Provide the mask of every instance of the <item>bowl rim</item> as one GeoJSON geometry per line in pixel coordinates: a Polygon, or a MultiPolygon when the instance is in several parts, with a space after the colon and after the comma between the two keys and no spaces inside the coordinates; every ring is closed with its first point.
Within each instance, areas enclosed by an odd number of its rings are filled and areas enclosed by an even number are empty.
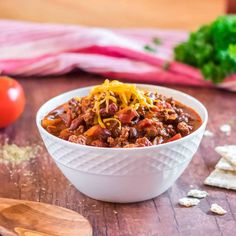
{"type": "Polygon", "coordinates": [[[164,89],[166,89],[170,91],[179,93],[180,95],[188,98],[192,100],[201,107],[201,108],[203,112],[204,120],[202,120],[202,124],[199,126],[197,130],[188,135],[183,137],[180,139],[169,142],[151,146],[140,147],[128,148],[118,148],[104,147],[100,147],[85,145],[69,142],[51,134],[44,129],[41,124],[41,112],[44,107],[45,107],[55,99],[58,99],[76,91],[88,90],[92,88],[97,85],[88,86],[68,91],[60,94],[51,98],[41,105],[36,114],[36,124],[38,128],[39,131],[52,139],[56,142],[61,142],[61,145],[64,145],[75,148],[75,147],[84,149],[88,149],[100,151],[116,151],[123,152],[129,150],[127,151],[132,151],[134,152],[140,150],[144,150],[142,149],[149,150],[155,148],[161,149],[167,147],[175,145],[175,144],[184,142],[194,136],[202,130],[200,129],[204,129],[207,123],[208,119],[208,113],[206,108],[199,100],[188,94],[181,91],[163,86],[149,84],[135,83],[128,83],[137,85],[137,87],[153,87],[157,89],[159,88],[164,89]]]}

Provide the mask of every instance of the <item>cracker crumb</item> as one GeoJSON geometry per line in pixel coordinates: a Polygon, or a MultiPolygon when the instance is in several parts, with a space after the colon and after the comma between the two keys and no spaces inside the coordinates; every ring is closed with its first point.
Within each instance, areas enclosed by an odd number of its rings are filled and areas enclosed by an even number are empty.
{"type": "Polygon", "coordinates": [[[191,189],[187,194],[188,197],[201,198],[199,199],[204,198],[209,195],[208,194],[206,191],[204,191],[196,189],[191,189]]]}
{"type": "Polygon", "coordinates": [[[114,215],[115,214],[117,214],[119,213],[115,210],[113,210],[114,215]]]}
{"type": "Polygon", "coordinates": [[[231,132],[231,126],[228,124],[224,124],[220,126],[220,131],[224,133],[228,136],[230,136],[231,132]]]}
{"type": "Polygon", "coordinates": [[[31,159],[35,158],[41,148],[40,146],[19,146],[15,144],[8,144],[7,140],[4,145],[0,145],[0,163],[6,164],[12,164],[13,166],[18,165],[31,159]]]}
{"type": "Polygon", "coordinates": [[[211,209],[210,207],[211,212],[215,213],[219,215],[223,215],[227,213],[227,211],[217,204],[215,203],[214,202],[211,206],[211,209]]]}
{"type": "Polygon", "coordinates": [[[211,131],[207,130],[205,130],[204,135],[206,137],[213,137],[214,135],[211,131]]]}
{"type": "Polygon", "coordinates": [[[179,203],[181,206],[190,207],[198,205],[200,202],[200,200],[195,198],[191,198],[186,197],[179,199],[179,203]]]}
{"type": "Polygon", "coordinates": [[[41,189],[42,191],[46,191],[46,188],[42,187],[41,189]]]}

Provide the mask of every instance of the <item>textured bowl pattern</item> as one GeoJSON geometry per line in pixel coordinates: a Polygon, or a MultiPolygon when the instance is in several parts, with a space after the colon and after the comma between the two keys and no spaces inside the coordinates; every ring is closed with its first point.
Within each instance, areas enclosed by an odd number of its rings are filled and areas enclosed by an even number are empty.
{"type": "Polygon", "coordinates": [[[140,148],[100,148],[75,144],[60,139],[50,134],[41,127],[41,120],[46,114],[59,105],[67,101],[74,96],[83,96],[89,93],[90,87],[76,90],[60,95],[46,102],[38,111],[36,121],[40,133],[48,151],[56,163],[63,173],[79,191],[95,199],[112,202],[134,202],[146,200],[157,196],[166,191],[183,172],[196,152],[202,138],[207,122],[207,112],[205,108],[199,101],[188,95],[175,90],[157,86],[141,85],[140,86],[150,90],[157,90],[162,94],[172,96],[177,100],[195,109],[199,114],[203,121],[201,127],[189,135],[179,140],[168,143],[155,146],[140,148]]]}
{"type": "Polygon", "coordinates": [[[112,150],[96,150],[85,147],[78,150],[77,147],[66,146],[62,146],[60,142],[56,142],[45,135],[44,135],[43,139],[50,154],[54,160],[66,166],[76,170],[93,174],[114,175],[123,175],[144,174],[171,169],[191,159],[193,155],[196,151],[202,137],[202,134],[196,134],[190,141],[179,143],[177,143],[173,146],[156,149],[154,148],[147,150],[146,148],[139,151],[134,151],[130,149],[127,153],[123,153],[118,150],[110,151],[112,150]]]}

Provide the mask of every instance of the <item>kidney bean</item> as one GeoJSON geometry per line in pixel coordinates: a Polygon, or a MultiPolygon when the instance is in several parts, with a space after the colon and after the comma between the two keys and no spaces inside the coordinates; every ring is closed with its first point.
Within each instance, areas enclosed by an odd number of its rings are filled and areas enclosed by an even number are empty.
{"type": "Polygon", "coordinates": [[[109,115],[106,111],[106,108],[101,108],[99,112],[100,112],[100,116],[103,118],[105,118],[109,117],[109,115]]]}
{"type": "Polygon", "coordinates": [[[115,115],[115,114],[118,110],[118,108],[116,104],[115,103],[111,103],[110,105],[109,103],[108,109],[108,113],[106,109],[107,108],[102,108],[100,109],[100,113],[101,117],[105,118],[106,117],[110,117],[114,115],[115,115]]]}
{"type": "Polygon", "coordinates": [[[111,136],[111,131],[105,128],[101,130],[100,138],[104,139],[104,140],[111,136]]]}
{"type": "Polygon", "coordinates": [[[118,108],[116,104],[115,103],[111,103],[110,105],[109,103],[108,110],[109,115],[111,115],[111,116],[115,114],[118,110],[118,108]]]}
{"type": "Polygon", "coordinates": [[[82,117],[79,117],[75,119],[71,122],[71,124],[69,128],[70,131],[76,130],[79,126],[83,124],[84,121],[82,117]]]}
{"type": "Polygon", "coordinates": [[[137,138],[138,134],[137,130],[135,129],[137,128],[131,127],[129,131],[129,137],[130,139],[134,139],[137,138]]]}
{"type": "Polygon", "coordinates": [[[65,113],[59,114],[59,116],[62,120],[66,126],[67,127],[69,127],[71,125],[72,119],[71,111],[69,110],[65,113]]]}

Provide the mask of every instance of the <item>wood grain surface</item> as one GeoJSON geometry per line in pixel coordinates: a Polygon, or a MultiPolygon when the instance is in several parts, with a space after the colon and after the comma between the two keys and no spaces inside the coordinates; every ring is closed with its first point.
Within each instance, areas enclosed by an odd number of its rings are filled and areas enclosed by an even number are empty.
{"type": "Polygon", "coordinates": [[[35,21],[38,22],[45,22],[79,24],[92,26],[115,27],[160,27],[162,28],[169,27],[177,29],[194,30],[202,24],[213,20],[218,16],[224,14],[226,7],[226,0],[142,0],[131,1],[123,0],[118,0],[114,1],[108,0],[55,0],[2,0],[0,3],[0,18],[35,21]]]}
{"type": "Polygon", "coordinates": [[[0,235],[19,236],[62,236],[66,235],[75,236],[92,236],[92,229],[90,224],[84,217],[77,213],[68,209],[60,207],[38,202],[0,198],[0,235]]]}
{"type": "Polygon", "coordinates": [[[100,202],[87,197],[75,189],[65,178],[53,162],[43,145],[35,124],[35,116],[38,108],[48,99],[65,91],[102,82],[103,78],[85,74],[72,74],[64,77],[36,78],[24,78],[18,79],[24,87],[27,98],[27,104],[23,116],[13,125],[0,131],[0,143],[6,139],[19,145],[41,145],[42,149],[36,158],[17,167],[0,164],[0,197],[12,198],[37,201],[53,204],[77,211],[91,221],[95,236],[202,236],[236,236],[236,192],[222,189],[204,186],[203,181],[213,169],[219,158],[213,149],[217,145],[221,145],[235,143],[236,137],[236,94],[216,89],[194,88],[179,86],[175,88],[194,96],[206,105],[209,112],[208,129],[215,133],[214,138],[204,137],[199,149],[188,167],[183,174],[169,190],[158,197],[152,200],[134,204],[116,204],[100,202]],[[183,208],[178,205],[178,199],[184,196],[190,188],[199,188],[208,191],[210,195],[197,206],[192,208],[183,208]],[[223,216],[217,216],[209,213],[210,203],[218,203],[229,212],[223,216]],[[226,136],[219,131],[219,126],[224,123],[232,124],[232,136],[226,136]]]}

